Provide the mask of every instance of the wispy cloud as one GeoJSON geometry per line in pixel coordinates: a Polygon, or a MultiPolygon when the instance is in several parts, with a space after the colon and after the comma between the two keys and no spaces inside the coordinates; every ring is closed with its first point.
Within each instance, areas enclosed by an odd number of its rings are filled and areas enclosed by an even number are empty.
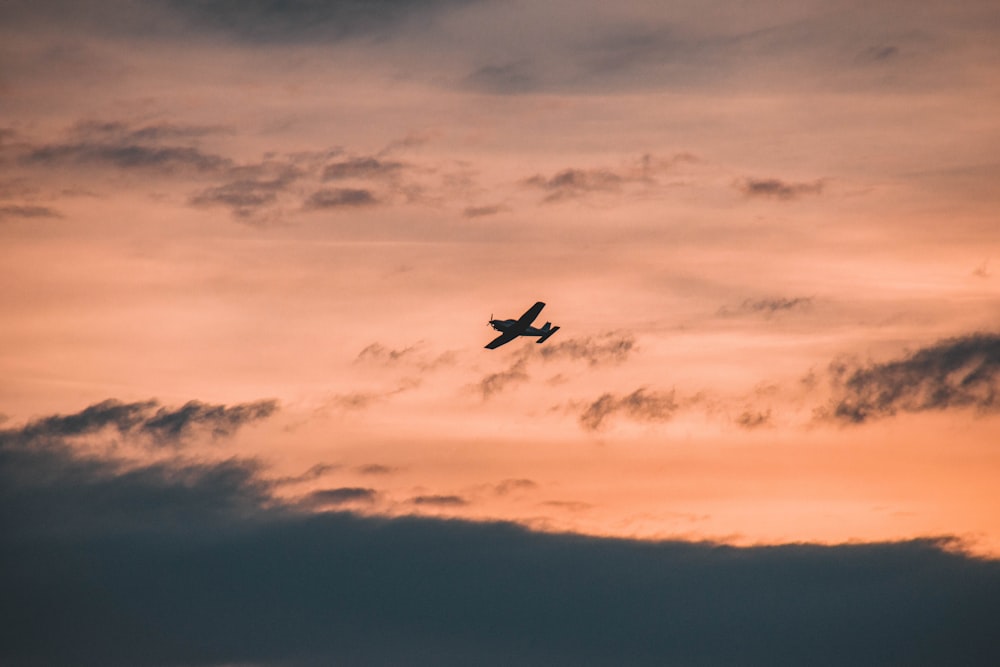
{"type": "Polygon", "coordinates": [[[542,358],[548,360],[565,359],[586,361],[589,365],[594,366],[610,363],[621,363],[625,361],[638,349],[635,338],[631,333],[609,332],[596,336],[591,336],[562,339],[557,342],[545,344],[539,352],[542,358]]]}
{"type": "Polygon", "coordinates": [[[492,216],[510,210],[505,205],[497,204],[498,205],[474,206],[466,207],[463,211],[463,217],[470,219],[492,216]]]}
{"type": "Polygon", "coordinates": [[[917,412],[958,408],[975,408],[986,413],[1000,410],[1000,334],[982,333],[944,340],[916,351],[898,360],[853,367],[846,364],[836,364],[831,368],[836,386],[834,399],[829,407],[820,411],[821,416],[837,420],[856,423],[892,416],[899,412],[917,412]]]}
{"type": "Polygon", "coordinates": [[[605,393],[586,407],[579,417],[579,421],[582,427],[592,431],[601,429],[609,418],[621,414],[635,421],[657,422],[670,420],[674,415],[680,406],[675,397],[675,392],[652,391],[645,388],[641,388],[629,394],[621,395],[605,393]]]}
{"type": "Polygon", "coordinates": [[[690,154],[681,153],[669,158],[664,158],[646,154],[617,168],[603,167],[579,168],[575,167],[562,170],[550,176],[537,174],[522,180],[520,184],[524,187],[541,190],[546,194],[543,201],[547,203],[579,198],[593,193],[619,193],[627,186],[632,185],[651,187],[656,186],[656,178],[659,174],[670,170],[677,164],[695,159],[690,154]]]}
{"type": "Polygon", "coordinates": [[[774,178],[745,178],[737,183],[737,187],[748,197],[759,197],[774,198],[782,200],[793,200],[803,195],[820,194],[823,190],[824,184],[822,180],[807,182],[789,182],[774,178]]]}
{"type": "Polygon", "coordinates": [[[21,164],[54,167],[66,165],[114,167],[120,169],[138,169],[171,172],[190,170],[203,173],[220,171],[233,166],[232,161],[219,155],[207,153],[190,144],[164,144],[164,140],[190,140],[217,132],[218,128],[194,127],[165,124],[135,127],[123,122],[86,121],[73,126],[66,141],[38,145],[24,144],[20,158],[21,164]]]}
{"type": "Polygon", "coordinates": [[[490,374],[485,377],[478,383],[477,387],[484,400],[489,398],[503,391],[513,385],[525,382],[531,379],[526,370],[527,364],[527,360],[522,358],[505,370],[490,374]]]}
{"type": "Polygon", "coordinates": [[[409,499],[411,504],[423,506],[446,507],[457,507],[467,505],[468,501],[463,497],[456,495],[420,495],[409,499]]]}
{"type": "Polygon", "coordinates": [[[392,177],[398,174],[406,165],[400,161],[385,160],[371,156],[365,156],[346,159],[329,164],[323,169],[322,180],[327,181],[357,178],[364,179],[374,179],[392,177]]]}
{"type": "Polygon", "coordinates": [[[811,307],[814,301],[813,297],[772,297],[759,299],[746,299],[736,307],[723,306],[718,311],[718,316],[729,317],[744,314],[761,314],[768,318],[780,313],[794,311],[802,311],[811,307]]]}
{"type": "Polygon", "coordinates": [[[497,495],[505,495],[516,492],[523,491],[531,491],[537,488],[538,484],[534,481],[530,479],[520,478],[504,479],[493,488],[497,495]]]}
{"type": "Polygon", "coordinates": [[[750,409],[743,412],[735,419],[735,423],[742,428],[750,430],[772,425],[772,417],[771,410],[758,411],[750,409]]]}
{"type": "Polygon", "coordinates": [[[29,205],[0,205],[0,221],[14,218],[23,219],[46,218],[60,218],[63,216],[57,211],[47,206],[29,205]]]}
{"type": "Polygon", "coordinates": [[[363,188],[323,188],[312,193],[305,201],[304,208],[308,210],[323,210],[368,207],[378,204],[379,200],[371,190],[363,188]]]}
{"type": "Polygon", "coordinates": [[[141,430],[152,435],[156,441],[174,443],[184,440],[197,431],[206,431],[214,438],[231,436],[243,425],[269,417],[277,411],[279,405],[273,400],[267,400],[231,406],[206,404],[198,401],[190,401],[180,408],[172,410],[161,408],[153,415],[142,423],[141,430]]]}
{"type": "Polygon", "coordinates": [[[110,427],[122,434],[150,436],[152,444],[180,446],[196,435],[205,434],[215,438],[232,436],[241,426],[272,416],[278,409],[278,403],[273,399],[229,406],[191,401],[179,408],[162,407],[154,400],[129,403],[107,400],[70,415],[57,415],[30,422],[18,432],[24,438],[64,438],[91,434],[110,427]]]}
{"type": "Polygon", "coordinates": [[[358,472],[365,475],[387,475],[397,471],[396,467],[380,464],[365,464],[357,468],[358,472]]]}
{"type": "Polygon", "coordinates": [[[413,345],[400,349],[391,349],[377,342],[364,347],[357,356],[356,361],[361,362],[369,362],[387,364],[394,364],[406,358],[412,358],[415,354],[417,350],[417,346],[413,345]]]}
{"type": "Polygon", "coordinates": [[[224,206],[229,208],[237,218],[250,218],[261,209],[276,202],[279,194],[287,190],[294,177],[265,180],[253,179],[234,180],[219,186],[205,189],[194,195],[190,201],[193,206],[224,206]]]}

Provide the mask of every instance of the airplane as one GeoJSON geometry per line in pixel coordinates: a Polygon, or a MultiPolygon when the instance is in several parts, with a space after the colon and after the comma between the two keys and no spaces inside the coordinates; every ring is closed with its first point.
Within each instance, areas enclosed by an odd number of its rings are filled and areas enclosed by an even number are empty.
{"type": "Polygon", "coordinates": [[[538,344],[542,343],[558,330],[559,326],[552,327],[551,323],[547,322],[540,328],[530,326],[545,306],[545,302],[537,302],[517,320],[510,319],[502,320],[491,318],[488,324],[494,329],[503,333],[486,345],[485,349],[494,349],[511,341],[520,336],[539,336],[538,344]]]}

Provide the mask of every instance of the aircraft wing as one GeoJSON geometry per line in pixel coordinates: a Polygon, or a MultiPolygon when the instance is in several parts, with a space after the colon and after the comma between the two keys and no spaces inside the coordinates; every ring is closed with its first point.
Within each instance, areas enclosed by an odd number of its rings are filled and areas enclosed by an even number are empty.
{"type": "Polygon", "coordinates": [[[486,349],[494,349],[511,341],[518,337],[519,333],[509,331],[500,335],[485,346],[486,349]]]}
{"type": "Polygon", "coordinates": [[[536,302],[533,306],[526,311],[516,322],[510,329],[522,332],[535,320],[546,304],[543,302],[536,302]]]}

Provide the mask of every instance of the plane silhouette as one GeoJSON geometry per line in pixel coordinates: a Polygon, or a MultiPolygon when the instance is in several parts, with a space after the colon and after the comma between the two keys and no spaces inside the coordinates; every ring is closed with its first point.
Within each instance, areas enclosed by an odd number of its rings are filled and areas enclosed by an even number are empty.
{"type": "Polygon", "coordinates": [[[551,323],[547,322],[540,328],[530,326],[545,306],[545,302],[537,302],[516,320],[512,319],[501,320],[490,318],[489,325],[494,329],[503,333],[486,345],[485,349],[494,349],[511,341],[520,336],[539,336],[538,344],[542,343],[558,330],[558,326],[552,327],[551,323]]]}

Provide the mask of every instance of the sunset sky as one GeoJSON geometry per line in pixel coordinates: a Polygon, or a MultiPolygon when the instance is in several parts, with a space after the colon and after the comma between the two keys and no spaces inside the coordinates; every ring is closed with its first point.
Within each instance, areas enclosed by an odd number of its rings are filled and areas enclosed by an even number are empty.
{"type": "Polygon", "coordinates": [[[0,610],[19,630],[0,652],[4,664],[312,666],[330,664],[999,665],[1000,560],[1000,6],[993,0],[768,1],[228,0],[11,0],[0,5],[0,471],[5,599],[0,610]],[[489,351],[489,317],[516,318],[537,300],[559,332],[541,346],[526,338],[489,351]],[[681,618],[668,632],[650,618],[681,618]]]}

